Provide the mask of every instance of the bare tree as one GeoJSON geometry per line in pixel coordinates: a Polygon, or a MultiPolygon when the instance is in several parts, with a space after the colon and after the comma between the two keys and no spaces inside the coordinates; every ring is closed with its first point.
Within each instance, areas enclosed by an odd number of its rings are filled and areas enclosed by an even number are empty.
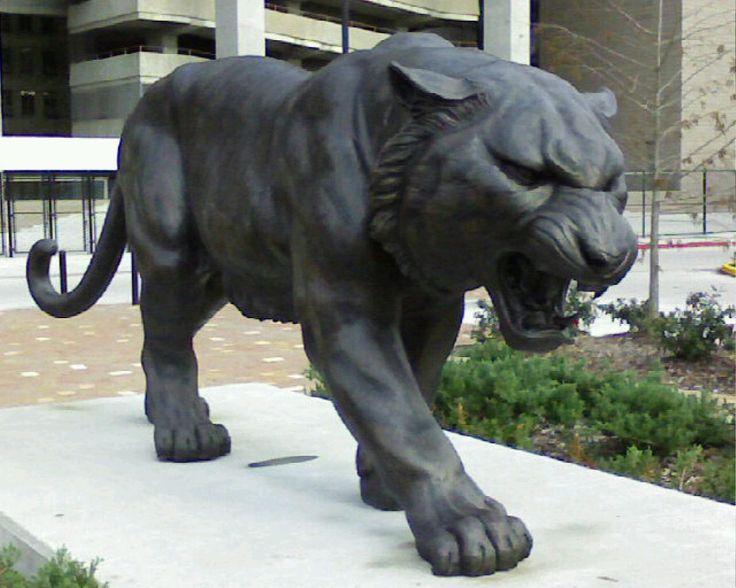
{"type": "Polygon", "coordinates": [[[682,165],[706,169],[719,162],[734,167],[733,138],[736,131],[734,76],[736,61],[734,54],[734,4],[731,0],[545,0],[535,34],[541,57],[542,66],[588,90],[603,85],[610,87],[619,98],[620,114],[614,122],[613,132],[626,154],[629,169],[645,169],[651,176],[649,313],[655,317],[659,309],[659,221],[662,202],[672,196],[673,176],[678,182],[682,165]]]}

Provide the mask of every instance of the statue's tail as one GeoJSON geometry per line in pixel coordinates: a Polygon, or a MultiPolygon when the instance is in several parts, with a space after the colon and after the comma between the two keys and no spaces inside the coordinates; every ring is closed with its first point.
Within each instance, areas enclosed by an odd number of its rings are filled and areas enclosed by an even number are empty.
{"type": "Polygon", "coordinates": [[[31,295],[41,309],[54,317],[65,318],[80,314],[92,306],[104,293],[111,281],[118,267],[124,251],[126,242],[126,233],[123,201],[121,189],[115,186],[99,240],[91,261],[80,282],[72,291],[62,294],[57,292],[50,281],[49,270],[51,258],[58,250],[56,241],[48,239],[39,240],[33,245],[28,256],[26,271],[26,277],[31,295]]]}

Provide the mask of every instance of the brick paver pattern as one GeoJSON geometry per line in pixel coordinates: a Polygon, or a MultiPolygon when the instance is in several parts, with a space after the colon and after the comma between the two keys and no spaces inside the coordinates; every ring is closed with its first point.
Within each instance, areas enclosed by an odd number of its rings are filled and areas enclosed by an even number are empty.
{"type": "MultiPolygon", "coordinates": [[[[56,319],[37,309],[0,311],[0,407],[5,407],[115,396],[142,394],[146,386],[140,362],[143,333],[138,307],[127,305],[99,305],[78,316],[67,319],[56,319]]],[[[249,382],[265,383],[303,393],[309,382],[305,377],[308,361],[304,353],[299,325],[259,321],[243,317],[235,307],[228,305],[210,320],[195,337],[195,348],[198,358],[200,387],[249,382]]],[[[466,331],[461,338],[467,339],[466,331]]]]}

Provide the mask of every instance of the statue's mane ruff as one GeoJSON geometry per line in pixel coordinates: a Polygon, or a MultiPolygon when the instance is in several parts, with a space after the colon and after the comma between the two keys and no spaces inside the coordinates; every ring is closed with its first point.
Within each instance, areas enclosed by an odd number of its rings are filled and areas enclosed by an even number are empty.
{"type": "Polygon", "coordinates": [[[479,94],[457,103],[449,103],[438,106],[416,105],[412,108],[412,117],[381,149],[371,174],[370,195],[371,215],[369,225],[370,234],[394,259],[403,274],[410,279],[430,288],[431,279],[424,275],[412,260],[401,239],[399,221],[402,199],[414,161],[431,139],[439,133],[465,123],[478,112],[489,107],[487,95],[479,94]]]}

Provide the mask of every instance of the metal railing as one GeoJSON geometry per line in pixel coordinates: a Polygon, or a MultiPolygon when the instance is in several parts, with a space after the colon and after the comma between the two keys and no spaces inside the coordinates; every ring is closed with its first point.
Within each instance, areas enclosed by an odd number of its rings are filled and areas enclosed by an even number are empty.
{"type": "MultiPolygon", "coordinates": [[[[285,6],[266,2],[265,5],[266,9],[284,13],[290,13],[310,18],[310,19],[342,24],[341,16],[306,11],[296,8],[290,9],[285,6]]],[[[347,26],[354,28],[358,28],[375,32],[390,34],[397,32],[396,30],[363,22],[358,20],[350,19],[347,26]]]]}
{"type": "MultiPolygon", "coordinates": [[[[108,196],[111,192],[114,173],[100,173],[58,172],[50,173],[28,172],[0,172],[0,255],[11,256],[27,253],[33,243],[40,238],[55,238],[61,247],[71,252],[93,252],[105,212],[108,196]]],[[[662,235],[695,234],[711,234],[736,230],[736,170],[688,170],[661,173],[656,182],[651,172],[633,171],[626,174],[629,195],[626,216],[642,238],[649,234],[649,216],[655,184],[663,196],[661,207],[663,223],[662,235]]]]}
{"type": "Polygon", "coordinates": [[[626,215],[640,237],[649,236],[650,216],[655,189],[660,197],[660,233],[664,236],[672,236],[690,234],[712,234],[736,231],[736,170],[704,169],[665,171],[656,175],[648,171],[631,171],[626,174],[626,181],[629,194],[626,215]]]}
{"type": "MultiPolygon", "coordinates": [[[[112,57],[122,55],[138,53],[155,53],[162,54],[169,53],[163,46],[151,45],[135,45],[133,46],[127,46],[93,54],[87,56],[86,60],[89,61],[106,59],[112,57]]],[[[195,49],[183,48],[178,48],[175,53],[179,55],[185,55],[204,58],[205,59],[215,59],[215,53],[195,49]]]]}
{"type": "Polygon", "coordinates": [[[57,240],[63,249],[78,252],[93,252],[97,241],[99,227],[104,214],[115,173],[92,172],[88,173],[74,172],[2,172],[0,176],[0,254],[10,257],[28,252],[35,241],[42,238],[51,238],[57,240]]]}

